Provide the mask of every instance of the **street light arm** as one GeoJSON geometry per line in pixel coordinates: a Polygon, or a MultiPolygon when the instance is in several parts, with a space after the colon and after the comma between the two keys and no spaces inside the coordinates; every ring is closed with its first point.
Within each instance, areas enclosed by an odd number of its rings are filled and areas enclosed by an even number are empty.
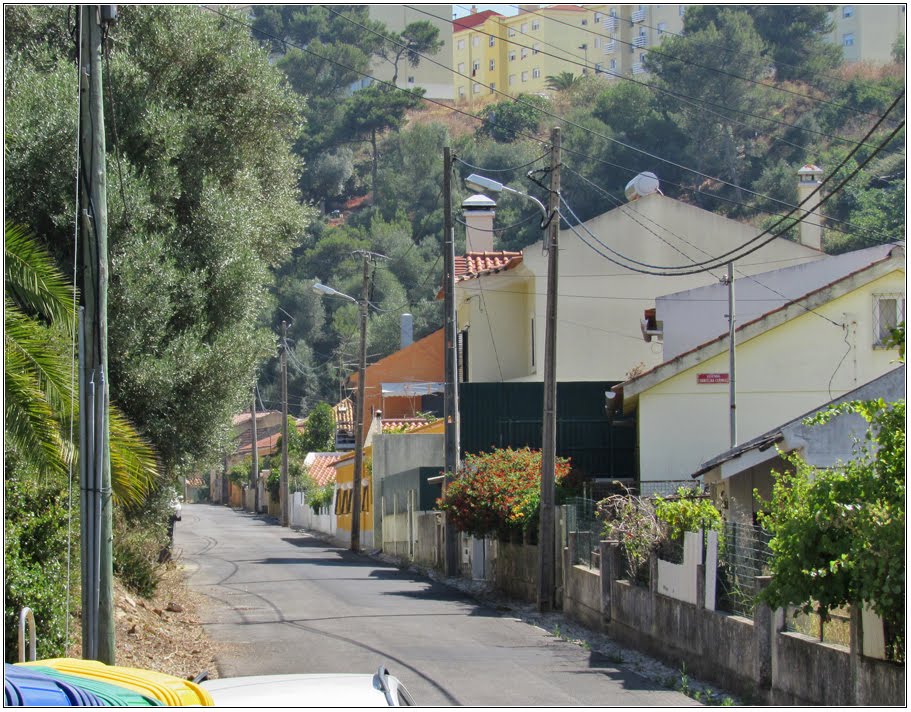
{"type": "Polygon", "coordinates": [[[312,290],[318,294],[328,296],[335,296],[343,298],[356,304],[360,304],[358,300],[348,295],[338,291],[328,286],[323,284],[316,280],[312,286],[312,290]]]}
{"type": "Polygon", "coordinates": [[[523,197],[535,203],[541,211],[545,221],[548,220],[549,216],[546,208],[540,200],[529,194],[516,190],[504,185],[503,187],[503,191],[515,194],[523,197]]]}

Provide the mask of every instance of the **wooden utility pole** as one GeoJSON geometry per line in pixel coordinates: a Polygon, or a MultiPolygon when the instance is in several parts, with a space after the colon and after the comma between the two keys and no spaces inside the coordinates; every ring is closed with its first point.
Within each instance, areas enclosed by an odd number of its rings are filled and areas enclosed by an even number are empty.
{"type": "Polygon", "coordinates": [[[251,485],[253,488],[253,495],[254,513],[258,513],[260,508],[258,483],[259,477],[258,448],[256,397],[256,385],[254,384],[251,405],[251,453],[252,457],[251,470],[251,485]]]}
{"type": "MultiPolygon", "coordinates": [[[[444,494],[450,476],[459,470],[459,411],[457,334],[458,329],[455,298],[455,258],[451,184],[452,166],[451,148],[447,145],[444,150],[443,194],[444,209],[444,277],[443,281],[445,322],[444,340],[445,344],[445,389],[444,400],[445,476],[443,484],[444,494]]],[[[456,576],[459,570],[458,549],[458,533],[448,515],[445,522],[445,572],[447,576],[456,576]]]]}
{"type": "Polygon", "coordinates": [[[80,6],[80,62],[79,71],[80,93],[80,217],[83,252],[83,284],[85,337],[83,358],[84,388],[80,396],[80,417],[85,436],[79,436],[84,449],[80,454],[81,467],[87,468],[82,486],[98,506],[90,507],[92,522],[85,521],[88,513],[83,509],[82,531],[93,530],[93,541],[87,543],[96,556],[94,577],[82,581],[83,620],[89,619],[92,630],[84,630],[83,656],[109,664],[115,664],[115,636],[113,603],[112,502],[109,439],[109,390],[107,360],[107,301],[108,267],[107,244],[106,153],[104,125],[102,73],[102,14],[107,22],[114,18],[113,6],[80,6]],[[93,418],[94,431],[90,437],[86,419],[93,418]]]}
{"type": "Polygon", "coordinates": [[[281,526],[288,526],[290,521],[288,496],[288,405],[287,382],[287,322],[283,320],[282,325],[281,364],[282,425],[282,458],[280,478],[280,494],[281,526]]]}
{"type": "Polygon", "coordinates": [[[555,471],[556,449],[556,392],[557,388],[556,367],[557,326],[558,263],[560,167],[560,127],[553,127],[551,134],[551,154],[550,189],[548,203],[548,229],[545,241],[548,252],[544,381],[541,483],[540,505],[538,607],[540,612],[553,610],[555,593],[555,471]]]}
{"type": "Polygon", "coordinates": [[[358,552],[360,548],[360,521],[363,472],[363,456],[365,435],[364,429],[365,390],[367,350],[367,329],[369,286],[369,253],[363,252],[363,276],[362,295],[359,303],[360,325],[360,343],[358,393],[356,404],[355,431],[355,451],[352,500],[351,551],[358,552]]]}

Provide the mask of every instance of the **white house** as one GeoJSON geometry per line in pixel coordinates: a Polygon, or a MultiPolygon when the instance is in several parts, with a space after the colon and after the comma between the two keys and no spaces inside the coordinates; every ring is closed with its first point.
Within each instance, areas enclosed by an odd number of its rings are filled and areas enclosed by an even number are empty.
{"type": "MultiPolygon", "coordinates": [[[[862,385],[895,368],[896,350],[885,345],[889,327],[905,317],[905,250],[897,246],[877,260],[737,327],[736,335],[735,409],[738,442],[745,442],[794,417],[862,385]]],[[[726,332],[614,388],[622,398],[623,413],[637,413],[640,480],[643,492],[670,488],[673,482],[688,482],[691,474],[703,463],[730,447],[730,405],[728,337],[726,332]]]]}
{"type": "MultiPolygon", "coordinates": [[[[724,277],[725,268],[683,276],[651,276],[612,264],[588,245],[606,252],[594,242],[593,236],[615,251],[640,262],[655,265],[677,265],[703,261],[741,246],[760,232],[756,227],[726,218],[654,192],[609,211],[577,227],[560,231],[559,285],[557,339],[557,379],[561,381],[622,381],[632,370],[652,368],[664,360],[661,343],[644,341],[640,324],[645,310],[653,307],[658,296],[711,284],[724,277]]],[[[462,334],[462,380],[476,382],[543,381],[547,262],[541,241],[519,252],[497,252],[492,249],[493,200],[473,198],[466,202],[467,243],[471,252],[456,261],[458,326],[462,334]]],[[[808,238],[807,245],[778,238],[737,264],[738,272],[749,276],[783,266],[804,264],[821,258],[817,236],[808,238]]]]}

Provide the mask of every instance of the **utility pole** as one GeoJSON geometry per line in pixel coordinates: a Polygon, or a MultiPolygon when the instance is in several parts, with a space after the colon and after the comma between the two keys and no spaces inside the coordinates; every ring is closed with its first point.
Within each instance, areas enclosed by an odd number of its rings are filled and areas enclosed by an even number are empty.
{"type": "Polygon", "coordinates": [[[560,164],[561,139],[559,126],[551,130],[551,154],[550,189],[548,199],[548,231],[544,241],[548,251],[544,380],[543,386],[544,392],[540,507],[538,604],[539,611],[546,612],[553,609],[555,589],[555,477],[556,443],[556,393],[557,387],[556,366],[558,271],[560,164]]]}
{"type": "Polygon", "coordinates": [[[733,267],[733,260],[727,264],[728,297],[729,307],[728,317],[729,321],[729,399],[730,405],[729,416],[730,448],[737,446],[736,392],[735,383],[735,367],[736,363],[735,352],[735,293],[733,267]]]}
{"type": "Polygon", "coordinates": [[[355,443],[355,452],[353,482],[352,506],[351,541],[350,547],[351,551],[358,552],[360,548],[360,519],[361,507],[363,456],[365,435],[363,431],[365,402],[367,346],[367,329],[369,286],[369,274],[368,267],[369,253],[363,252],[363,276],[362,295],[359,303],[360,323],[360,348],[358,390],[358,395],[356,404],[355,443]]]}
{"type": "MultiPolygon", "coordinates": [[[[452,166],[451,148],[447,145],[444,150],[443,194],[444,209],[444,277],[443,281],[444,295],[445,327],[444,337],[445,347],[445,385],[444,404],[445,474],[442,488],[445,495],[449,476],[454,475],[459,468],[459,412],[457,330],[458,326],[455,299],[455,260],[451,186],[452,166]]],[[[458,551],[458,533],[448,515],[445,522],[445,572],[447,576],[456,576],[459,570],[458,551]]]]}
{"type": "Polygon", "coordinates": [[[281,526],[289,526],[288,477],[288,405],[287,382],[287,322],[283,320],[282,325],[281,363],[282,422],[282,458],[280,478],[280,494],[281,526]]]}
{"type": "Polygon", "coordinates": [[[83,656],[109,664],[115,664],[115,635],[113,601],[112,502],[109,439],[109,390],[107,360],[107,297],[108,275],[106,179],[106,151],[104,127],[102,72],[101,58],[103,38],[101,22],[111,22],[116,14],[115,6],[80,6],[80,62],[79,71],[80,93],[80,216],[84,261],[83,283],[85,335],[83,341],[83,388],[80,397],[80,446],[81,486],[85,493],[81,527],[84,536],[91,530],[91,540],[86,542],[93,571],[83,581],[82,599],[83,621],[83,656]]]}
{"type": "Polygon", "coordinates": [[[259,466],[258,459],[258,447],[256,397],[256,384],[254,383],[251,405],[251,452],[252,456],[251,471],[251,485],[253,488],[253,493],[254,513],[258,513],[260,507],[258,485],[259,466]]]}

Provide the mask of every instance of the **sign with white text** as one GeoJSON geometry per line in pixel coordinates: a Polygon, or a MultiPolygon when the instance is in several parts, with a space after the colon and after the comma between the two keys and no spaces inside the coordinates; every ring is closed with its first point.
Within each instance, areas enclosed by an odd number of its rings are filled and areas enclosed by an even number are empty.
{"type": "Polygon", "coordinates": [[[725,384],[729,383],[729,373],[704,373],[702,374],[697,374],[697,382],[700,384],[725,384]]]}

